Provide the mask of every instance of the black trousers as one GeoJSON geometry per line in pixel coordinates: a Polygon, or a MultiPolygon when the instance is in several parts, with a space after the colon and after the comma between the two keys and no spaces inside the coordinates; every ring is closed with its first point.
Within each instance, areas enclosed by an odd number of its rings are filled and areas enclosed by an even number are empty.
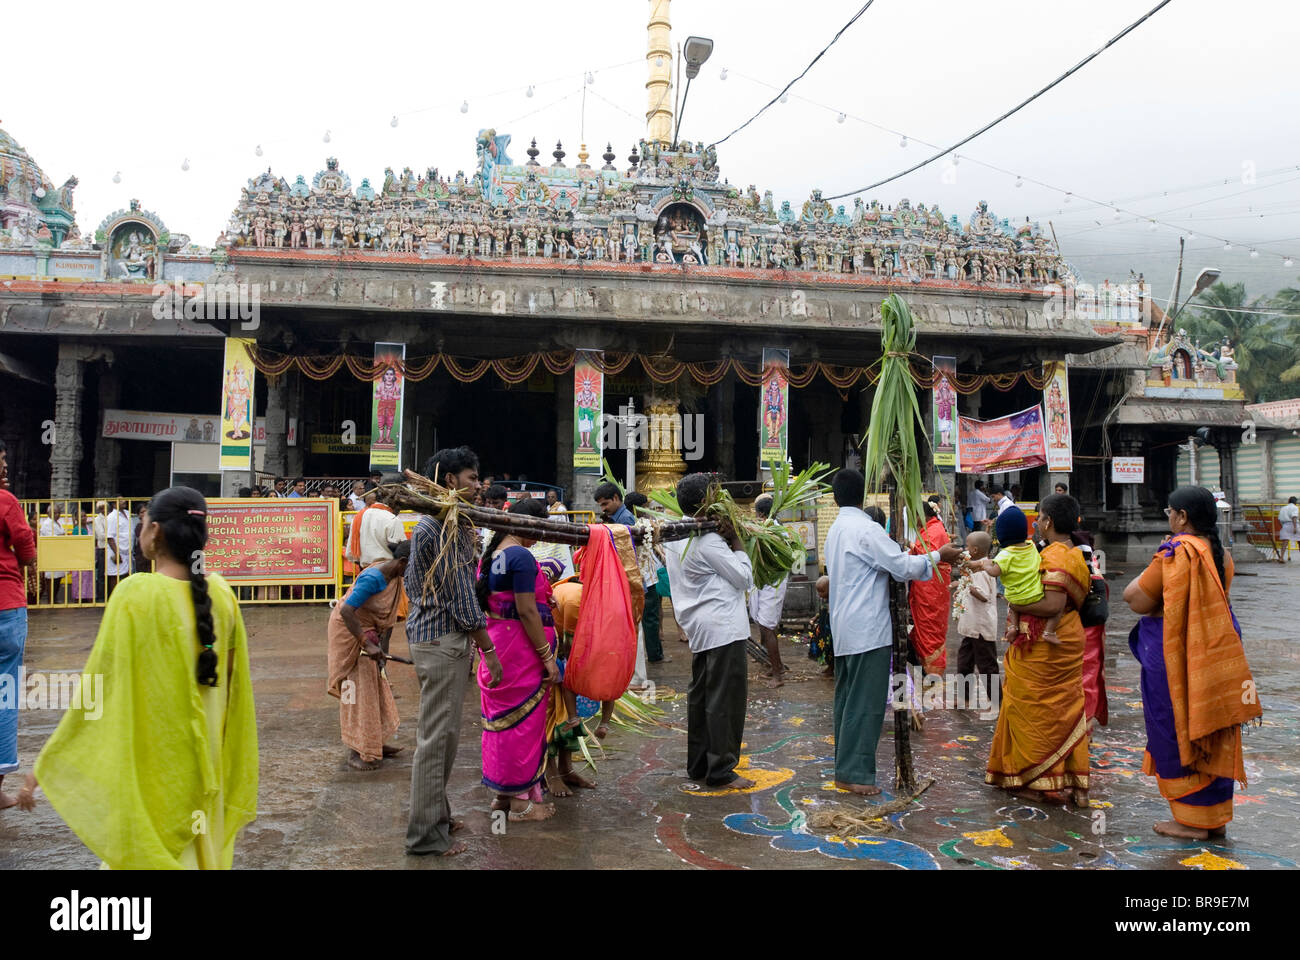
{"type": "Polygon", "coordinates": [[[999,669],[995,641],[966,637],[961,640],[957,656],[957,673],[963,676],[969,676],[976,671],[981,675],[987,694],[991,699],[992,678],[999,675],[999,669]]]}
{"type": "Polygon", "coordinates": [[[745,638],[738,638],[735,642],[693,655],[691,683],[688,692],[687,772],[691,779],[704,782],[708,786],[723,786],[737,778],[734,769],[738,763],[747,703],[747,659],[745,638]]]}

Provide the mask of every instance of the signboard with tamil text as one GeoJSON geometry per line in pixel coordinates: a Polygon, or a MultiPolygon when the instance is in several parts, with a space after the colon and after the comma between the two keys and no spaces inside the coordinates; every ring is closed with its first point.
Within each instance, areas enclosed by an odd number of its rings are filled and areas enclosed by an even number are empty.
{"type": "Polygon", "coordinates": [[[338,536],[338,500],[322,498],[257,498],[227,499],[209,498],[208,540],[204,553],[206,571],[218,573],[233,584],[251,585],[294,584],[327,584],[335,582],[339,571],[341,547],[338,536]]]}
{"type": "Polygon", "coordinates": [[[1111,483],[1144,483],[1144,457],[1114,457],[1111,462],[1111,483]]]}
{"type": "Polygon", "coordinates": [[[999,473],[1039,466],[1046,464],[1046,455],[1042,409],[1035,406],[1006,417],[985,421],[964,417],[958,417],[958,471],[967,474],[999,473]]]}

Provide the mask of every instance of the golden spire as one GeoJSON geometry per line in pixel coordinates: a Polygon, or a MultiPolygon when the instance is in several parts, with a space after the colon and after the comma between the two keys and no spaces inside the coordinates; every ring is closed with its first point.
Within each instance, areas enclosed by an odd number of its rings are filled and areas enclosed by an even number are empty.
{"type": "Polygon", "coordinates": [[[671,47],[670,0],[649,0],[649,20],[647,30],[648,49],[647,53],[648,75],[646,86],[648,92],[647,119],[647,140],[669,147],[672,139],[673,105],[671,94],[671,75],[673,60],[671,47]]]}

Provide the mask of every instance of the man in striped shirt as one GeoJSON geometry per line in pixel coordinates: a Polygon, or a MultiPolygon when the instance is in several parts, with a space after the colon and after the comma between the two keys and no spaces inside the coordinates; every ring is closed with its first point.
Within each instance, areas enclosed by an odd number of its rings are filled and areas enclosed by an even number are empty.
{"type": "MultiPolygon", "coordinates": [[[[405,629],[420,686],[420,706],[412,771],[411,811],[406,840],[407,854],[453,856],[467,850],[465,842],[453,842],[451,835],[464,824],[452,818],[446,787],[455,763],[469,668],[471,641],[479,647],[494,686],[501,682],[502,668],[486,629],[486,616],[476,599],[474,574],[478,553],[474,527],[463,519],[447,554],[439,564],[444,532],[442,522],[429,515],[422,518],[412,533],[410,558],[406,572],[406,586],[410,607],[405,629]]],[[[437,451],[426,466],[425,475],[471,500],[478,487],[478,458],[467,446],[437,451]]]]}

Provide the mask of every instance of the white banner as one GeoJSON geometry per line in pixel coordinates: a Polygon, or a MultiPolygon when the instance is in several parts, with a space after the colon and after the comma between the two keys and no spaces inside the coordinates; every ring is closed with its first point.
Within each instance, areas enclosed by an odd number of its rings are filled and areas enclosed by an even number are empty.
{"type": "Polygon", "coordinates": [[[1114,457],[1111,462],[1111,483],[1144,483],[1144,457],[1114,457]]]}
{"type": "MultiPolygon", "coordinates": [[[[221,418],[217,415],[200,415],[107,409],[104,414],[102,436],[115,439],[148,440],[171,442],[218,443],[221,418]]],[[[253,439],[254,445],[264,445],[266,440],[265,418],[256,418],[253,439]]]]}

